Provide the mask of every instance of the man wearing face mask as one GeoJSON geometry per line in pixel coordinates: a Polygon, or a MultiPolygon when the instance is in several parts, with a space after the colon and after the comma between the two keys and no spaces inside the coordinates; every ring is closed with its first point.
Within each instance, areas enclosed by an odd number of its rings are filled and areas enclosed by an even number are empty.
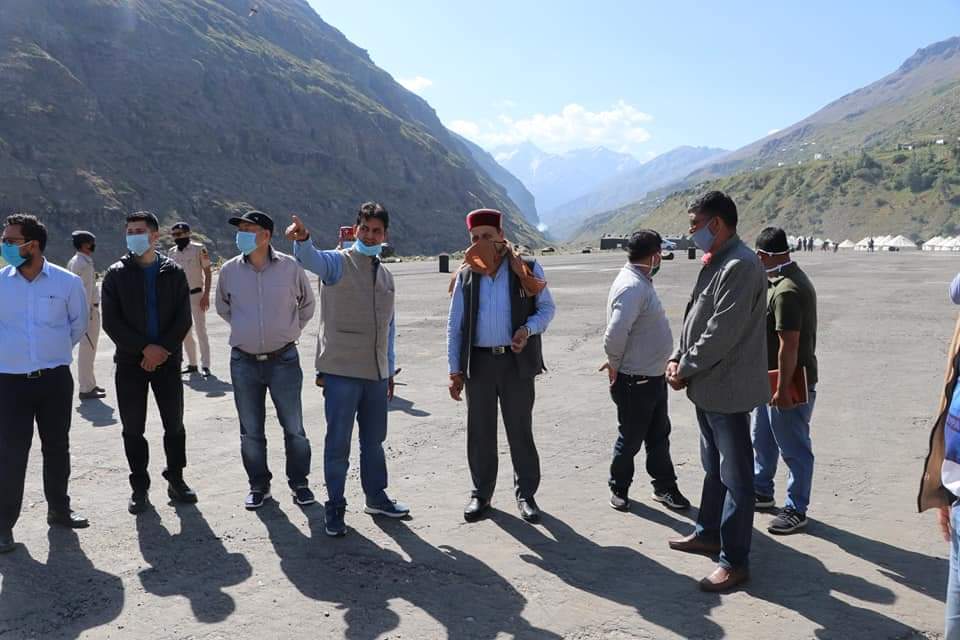
{"type": "Polygon", "coordinates": [[[752,433],[754,452],[756,508],[771,508],[775,506],[774,480],[780,455],[789,468],[785,506],[767,528],[772,534],[789,534],[800,530],[807,525],[806,511],[809,503],[813,476],[814,458],[810,436],[810,423],[815,403],[818,372],[816,355],[817,313],[816,291],[808,277],[791,258],[786,234],[782,229],[770,227],[763,230],[756,241],[756,251],[768,275],[766,327],[769,370],[778,370],[778,385],[769,404],[757,408],[753,413],[752,433]],[[805,370],[809,401],[795,406],[789,390],[798,368],[805,370]]]}
{"type": "Polygon", "coordinates": [[[315,504],[315,497],[308,484],[311,461],[311,446],[304,429],[301,392],[303,379],[297,345],[302,330],[314,315],[315,299],[309,280],[303,269],[292,256],[276,251],[271,244],[274,228],[273,219],[261,211],[250,211],[239,217],[231,218],[228,223],[238,227],[236,244],[240,254],[225,263],[220,272],[216,295],[216,311],[230,326],[231,361],[230,366],[235,401],[240,423],[241,456],[250,487],[244,504],[247,510],[259,509],[269,497],[272,478],[267,461],[267,441],[265,433],[265,397],[269,390],[284,436],[287,481],[295,503],[301,506],[315,504]]]}
{"type": "Polygon", "coordinates": [[[81,401],[101,398],[105,397],[105,390],[97,385],[94,369],[94,365],[101,326],[100,305],[100,296],[96,281],[97,277],[93,261],[96,239],[89,231],[78,230],[73,232],[72,238],[76,253],[67,264],[67,268],[82,279],[89,308],[88,327],[78,347],[78,373],[79,397],[81,401]]]}
{"type": "Polygon", "coordinates": [[[692,241],[704,252],[703,263],[685,313],[680,342],[667,367],[667,382],[676,390],[686,389],[688,397],[695,406],[700,432],[701,461],[706,471],[695,532],[684,538],[669,541],[672,549],[694,553],[719,553],[719,566],[699,583],[704,591],[725,591],[742,583],[749,577],[748,562],[754,515],[753,454],[750,430],[750,412],[769,401],[765,324],[767,278],[757,256],[741,241],[736,232],[738,219],[736,204],[727,195],[714,190],[699,198],[689,210],[692,241]]]}
{"type": "Polygon", "coordinates": [[[506,243],[502,223],[502,214],[497,210],[481,209],[467,214],[466,223],[472,241],[463,265],[453,279],[447,326],[447,345],[450,380],[448,393],[458,402],[465,387],[467,399],[467,439],[468,459],[473,488],[463,516],[468,523],[478,520],[488,511],[496,484],[498,464],[497,429],[498,403],[502,414],[514,470],[516,500],[521,517],[528,522],[539,522],[541,512],[534,498],[540,482],[540,464],[533,434],[532,414],[535,398],[535,377],[544,371],[541,338],[555,315],[555,304],[546,283],[543,269],[537,262],[524,260],[506,243]]]}
{"type": "Polygon", "coordinates": [[[87,520],[71,510],[68,486],[70,471],[69,433],[72,414],[73,379],[70,372],[73,346],[82,338],[87,326],[88,308],[81,280],[73,274],[48,262],[43,255],[47,241],[47,230],[33,215],[8,216],[2,232],[2,256],[7,265],[0,270],[0,369],[0,406],[4,409],[0,423],[0,553],[12,552],[16,547],[12,531],[21,511],[26,470],[35,422],[42,444],[44,493],[47,503],[49,524],[77,528],[89,526],[87,520]]]}
{"type": "Polygon", "coordinates": [[[159,222],[153,213],[143,211],[129,214],[126,219],[126,242],[129,253],[109,268],[104,278],[102,289],[103,329],[115,344],[115,377],[118,406],[123,429],[124,448],[130,469],[131,498],[128,503],[128,512],[138,515],[152,507],[147,493],[151,483],[148,471],[149,455],[148,442],[144,439],[148,394],[151,388],[161,417],[166,465],[163,476],[168,482],[168,495],[171,500],[182,503],[196,503],[197,495],[184,481],[183,470],[186,465],[186,436],[183,422],[184,406],[183,386],[180,374],[183,340],[191,325],[188,284],[182,268],[155,250],[159,235],[159,222]]]}
{"type": "Polygon", "coordinates": [[[634,459],[642,446],[646,446],[646,467],[653,483],[653,499],[675,509],[688,509],[691,503],[679,490],[670,454],[669,434],[671,429],[667,403],[667,387],[664,371],[673,347],[673,339],[668,320],[653,284],[653,278],[660,271],[662,238],[656,231],[642,229],[632,235],[628,244],[628,261],[612,284],[608,297],[607,328],[603,339],[607,361],[600,371],[607,370],[611,395],[617,407],[619,436],[615,444],[609,482],[611,507],[628,512],[630,504],[628,493],[634,474],[634,459]]]}
{"type": "Polygon", "coordinates": [[[388,236],[389,214],[381,204],[370,202],[361,205],[356,221],[356,240],[348,250],[320,250],[313,247],[308,229],[296,215],[285,236],[294,242],[294,254],[304,267],[320,277],[321,319],[316,370],[324,372],[325,413],[327,424],[324,454],[324,469],[328,498],[325,508],[325,533],[332,537],[342,537],[347,531],[344,518],[347,503],[344,496],[354,422],[358,424],[360,448],[360,478],[365,497],[364,511],[368,514],[399,518],[409,515],[409,507],[387,496],[388,478],[383,444],[387,434],[388,403],[393,399],[395,362],[394,280],[392,275],[380,261],[379,255],[388,236]]]}
{"type": "Polygon", "coordinates": [[[190,291],[190,298],[192,318],[192,329],[187,334],[183,345],[187,355],[187,366],[182,373],[191,374],[198,372],[197,359],[197,341],[200,349],[200,364],[203,377],[210,377],[210,349],[205,319],[210,303],[210,293],[212,281],[211,263],[208,252],[202,244],[191,241],[191,227],[185,222],[178,222],[171,227],[171,234],[176,246],[169,252],[168,257],[185,271],[190,291]],[[196,333],[196,343],[193,336],[196,333]]]}

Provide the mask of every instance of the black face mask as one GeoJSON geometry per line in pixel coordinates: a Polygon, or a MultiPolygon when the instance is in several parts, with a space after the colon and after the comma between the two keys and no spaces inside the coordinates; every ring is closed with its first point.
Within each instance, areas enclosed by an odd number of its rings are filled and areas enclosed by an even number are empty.
{"type": "Polygon", "coordinates": [[[190,244],[190,238],[176,238],[175,241],[176,246],[182,251],[190,244]]]}

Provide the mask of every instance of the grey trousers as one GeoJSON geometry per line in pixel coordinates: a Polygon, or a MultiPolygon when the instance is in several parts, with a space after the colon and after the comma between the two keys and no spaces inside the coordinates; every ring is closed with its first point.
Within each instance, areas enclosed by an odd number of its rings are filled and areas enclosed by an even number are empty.
{"type": "Polygon", "coordinates": [[[497,479],[498,461],[497,429],[498,425],[498,402],[503,418],[513,466],[516,498],[533,498],[540,484],[540,464],[532,429],[532,414],[535,398],[534,378],[520,378],[513,354],[494,355],[488,351],[474,350],[471,356],[471,372],[466,382],[468,459],[473,485],[472,496],[489,500],[493,495],[497,479]]]}

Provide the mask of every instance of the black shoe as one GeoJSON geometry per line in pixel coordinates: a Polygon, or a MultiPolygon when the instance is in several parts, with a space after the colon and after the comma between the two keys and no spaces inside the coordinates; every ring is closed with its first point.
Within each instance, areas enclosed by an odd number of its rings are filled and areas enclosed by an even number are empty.
{"type": "Polygon", "coordinates": [[[0,553],[8,553],[12,551],[17,547],[11,530],[5,532],[0,532],[0,553]]]}
{"type": "Polygon", "coordinates": [[[681,493],[677,487],[664,490],[654,491],[652,497],[655,501],[660,502],[675,510],[683,510],[688,509],[691,505],[690,501],[681,493]]]}
{"type": "Polygon", "coordinates": [[[770,496],[759,494],[755,494],[755,509],[771,509],[776,506],[776,502],[774,496],[770,496]]]}
{"type": "Polygon", "coordinates": [[[316,499],[314,493],[307,487],[299,487],[293,490],[293,498],[295,503],[299,506],[308,506],[316,503],[316,499]]]}
{"type": "Polygon", "coordinates": [[[251,490],[245,500],[244,508],[251,511],[261,508],[267,499],[272,498],[269,489],[264,491],[256,490],[251,490]]]}
{"type": "Polygon", "coordinates": [[[346,536],[347,530],[345,520],[346,507],[326,508],[325,515],[325,532],[327,536],[337,538],[346,536]]]}
{"type": "Polygon", "coordinates": [[[473,496],[464,510],[464,518],[466,522],[475,522],[481,518],[490,507],[490,500],[481,497],[473,496]]]}
{"type": "Polygon", "coordinates": [[[106,396],[105,392],[99,391],[95,389],[88,392],[80,392],[78,395],[79,400],[83,401],[86,400],[91,400],[104,398],[106,396]]]}
{"type": "Polygon", "coordinates": [[[541,513],[540,510],[533,497],[523,498],[518,499],[518,507],[522,518],[526,521],[532,523],[539,522],[541,513]]]}
{"type": "Polygon", "coordinates": [[[806,527],[808,522],[806,515],[789,506],[784,508],[768,527],[768,532],[773,534],[784,535],[794,533],[806,527]]]}
{"type": "Polygon", "coordinates": [[[135,515],[138,514],[143,513],[150,509],[152,506],[147,493],[145,492],[134,492],[128,502],[128,512],[135,515]]]}
{"type": "Polygon", "coordinates": [[[173,502],[178,503],[193,504],[198,502],[198,495],[181,479],[179,480],[169,482],[168,487],[168,496],[173,502]]]}
{"type": "Polygon", "coordinates": [[[616,510],[624,512],[629,511],[630,503],[627,490],[611,489],[611,494],[609,502],[611,507],[616,510]]]}
{"type": "Polygon", "coordinates": [[[47,520],[48,524],[74,529],[87,528],[89,524],[88,520],[81,515],[70,510],[62,512],[56,511],[48,511],[47,520]]]}
{"type": "Polygon", "coordinates": [[[201,371],[201,374],[203,378],[208,378],[212,376],[212,374],[209,368],[207,367],[203,367],[201,371]]]}
{"type": "Polygon", "coordinates": [[[194,365],[188,365],[186,368],[181,371],[181,374],[191,374],[198,373],[198,367],[194,365]]]}

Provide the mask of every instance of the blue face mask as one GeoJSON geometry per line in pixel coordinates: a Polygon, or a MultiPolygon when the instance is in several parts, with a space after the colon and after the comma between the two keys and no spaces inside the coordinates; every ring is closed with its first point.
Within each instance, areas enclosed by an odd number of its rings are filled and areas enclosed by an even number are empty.
{"type": "Polygon", "coordinates": [[[372,245],[373,246],[365,245],[358,237],[354,244],[354,249],[361,254],[370,257],[376,257],[380,255],[382,251],[382,244],[372,245]]]}
{"type": "Polygon", "coordinates": [[[245,257],[250,254],[257,248],[256,241],[256,233],[250,232],[238,231],[236,235],[236,244],[238,248],[245,257]]]}
{"type": "Polygon", "coordinates": [[[716,237],[714,233],[710,231],[709,227],[710,221],[708,221],[703,227],[692,234],[691,239],[698,248],[707,253],[712,247],[716,237]]]}
{"type": "Polygon", "coordinates": [[[27,259],[20,254],[20,248],[25,245],[16,245],[4,243],[2,245],[2,256],[5,262],[12,266],[16,269],[23,265],[26,260],[27,259]]]}
{"type": "Polygon", "coordinates": [[[151,247],[149,238],[149,234],[139,234],[135,235],[126,235],[126,243],[128,250],[138,256],[143,256],[151,247]]]}

